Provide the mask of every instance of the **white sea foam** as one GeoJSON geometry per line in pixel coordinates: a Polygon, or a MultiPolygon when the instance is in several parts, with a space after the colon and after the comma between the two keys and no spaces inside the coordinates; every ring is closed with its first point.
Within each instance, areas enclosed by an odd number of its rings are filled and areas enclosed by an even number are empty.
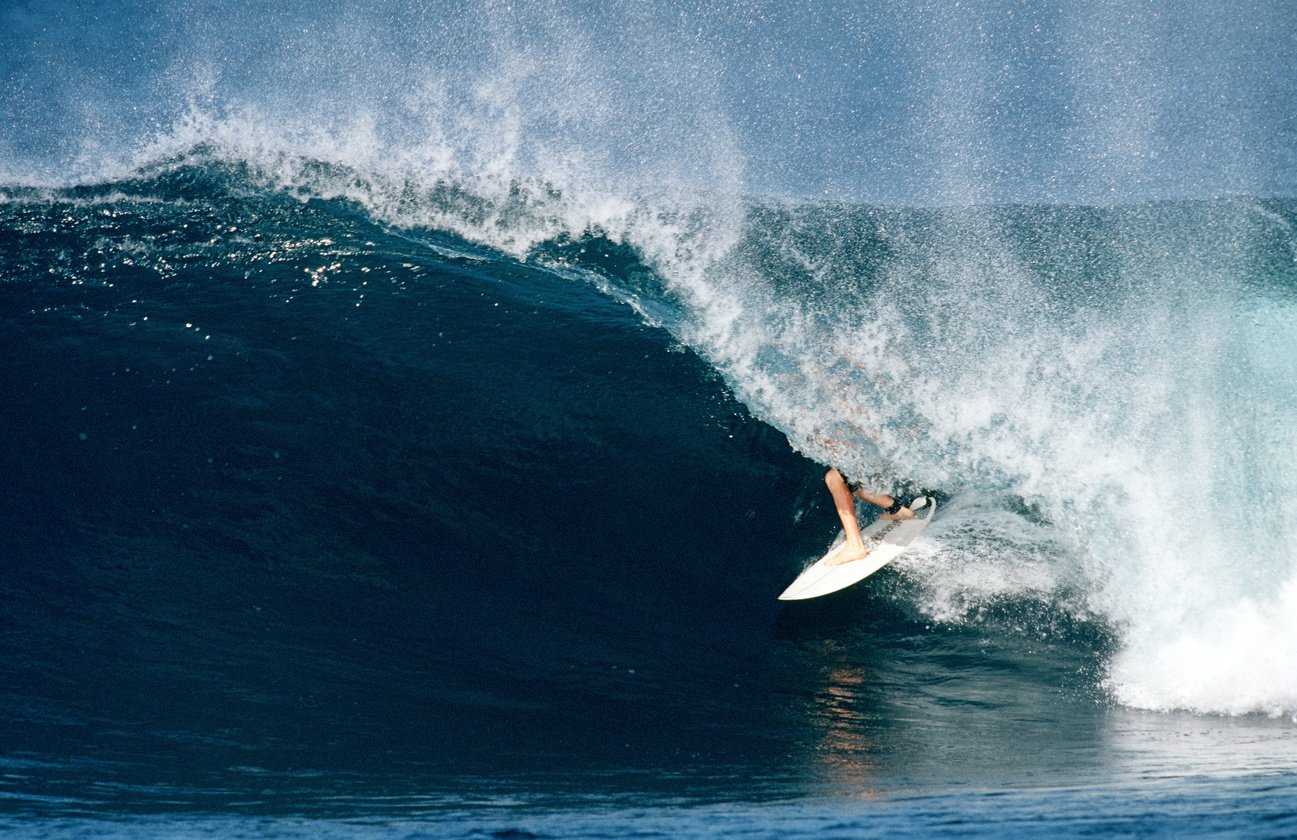
{"type": "Polygon", "coordinates": [[[1195,414],[1191,439],[1169,439],[1155,468],[1165,480],[1166,522],[1149,522],[1152,516],[1137,517],[1132,525],[1144,532],[1164,532],[1164,540],[1148,545],[1131,570],[1118,576],[1106,598],[1125,628],[1123,647],[1111,664],[1107,685],[1121,702],[1144,708],[1297,715],[1297,469],[1297,306],[1262,303],[1243,313],[1216,363],[1197,370],[1203,384],[1187,405],[1195,414]]]}
{"type": "MultiPolygon", "coordinates": [[[[730,374],[740,395],[814,457],[895,490],[898,479],[954,492],[954,499],[904,569],[921,587],[919,606],[934,619],[957,622],[1005,599],[1038,601],[1110,624],[1120,641],[1105,684],[1115,699],[1129,706],[1227,713],[1297,713],[1297,641],[1293,595],[1297,588],[1297,306],[1263,289],[1274,284],[1255,273],[1255,248],[1286,234],[1245,202],[1121,214],[1122,229],[1100,242],[1109,273],[1097,276],[1088,266],[1064,283],[1017,258],[1018,242],[992,213],[951,214],[947,223],[877,234],[892,254],[882,285],[864,290],[832,252],[801,260],[792,270],[830,278],[819,300],[800,289],[784,295],[767,280],[736,270],[708,278],[753,305],[709,339],[708,350],[730,374]]],[[[859,234],[849,219],[824,214],[820,223],[842,225],[841,238],[859,234]]]]}
{"type": "Polygon", "coordinates": [[[956,493],[904,570],[919,585],[918,606],[934,619],[959,622],[1005,600],[1034,600],[1111,624],[1120,641],[1105,685],[1119,702],[1143,708],[1272,713],[1297,711],[1291,599],[1294,550],[1293,430],[1297,428],[1292,314],[1280,308],[1248,311],[1247,235],[1191,245],[1207,222],[1244,226],[1245,208],[1222,209],[1223,218],[1177,220],[1188,227],[1166,234],[1167,219],[1145,219],[1140,234],[1102,244],[1121,267],[1070,302],[1055,299],[1061,290],[1017,261],[1001,228],[976,220],[927,230],[927,238],[888,240],[896,254],[882,289],[860,295],[834,254],[796,255],[799,271],[828,278],[826,300],[782,295],[760,277],[734,269],[706,279],[750,303],[738,319],[714,327],[705,347],[730,375],[741,395],[817,460],[839,464],[892,490],[898,477],[956,493]],[[1027,500],[1034,513],[1018,511],[1011,498],[1027,500]]]}

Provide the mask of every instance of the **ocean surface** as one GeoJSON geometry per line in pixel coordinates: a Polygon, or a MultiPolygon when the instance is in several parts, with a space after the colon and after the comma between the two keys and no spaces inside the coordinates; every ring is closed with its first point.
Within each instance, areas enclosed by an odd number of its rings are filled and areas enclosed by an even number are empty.
{"type": "Polygon", "coordinates": [[[1121,4],[962,11],[899,3],[864,16],[844,6],[529,3],[474,6],[286,4],[280,12],[131,2],[98,16],[79,4],[24,3],[0,12],[8,85],[0,99],[0,827],[10,837],[704,837],[1297,836],[1297,166],[1291,8],[1257,3],[1246,20],[1179,6],[1131,25],[1121,4]],[[811,602],[775,598],[837,535],[822,477],[829,464],[894,495],[935,494],[939,513],[913,550],[863,584],[811,602]]]}

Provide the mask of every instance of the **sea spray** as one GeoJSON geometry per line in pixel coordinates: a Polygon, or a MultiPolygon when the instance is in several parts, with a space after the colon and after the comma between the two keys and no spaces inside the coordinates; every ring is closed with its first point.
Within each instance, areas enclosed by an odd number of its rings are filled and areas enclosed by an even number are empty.
{"type": "Polygon", "coordinates": [[[1289,236],[1287,213],[1242,200],[1101,210],[1029,208],[915,213],[804,207],[764,208],[730,265],[707,278],[752,306],[699,347],[729,377],[736,392],[809,455],[898,494],[935,486],[957,497],[930,535],[938,550],[905,570],[929,590],[919,599],[929,614],[947,620],[997,599],[1042,600],[1111,625],[1119,641],[1106,685],[1118,701],[1140,707],[1289,714],[1297,707],[1290,602],[1294,578],[1295,382],[1290,266],[1258,259],[1258,244],[1289,236]]]}
{"type": "Polygon", "coordinates": [[[1192,518],[1158,550],[1166,578],[1121,605],[1130,612],[1125,646],[1112,662],[1107,684],[1120,701],[1146,708],[1294,715],[1297,705],[1297,486],[1293,466],[1297,461],[1297,304],[1261,298],[1227,320],[1231,328],[1216,357],[1196,369],[1204,388],[1214,389],[1217,400],[1197,399],[1191,407],[1200,413],[1183,457],[1165,468],[1187,479],[1167,501],[1192,518]]]}

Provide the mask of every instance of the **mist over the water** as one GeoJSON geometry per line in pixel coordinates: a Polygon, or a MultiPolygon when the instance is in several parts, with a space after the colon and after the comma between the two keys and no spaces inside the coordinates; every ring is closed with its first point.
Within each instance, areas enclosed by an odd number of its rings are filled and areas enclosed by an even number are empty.
{"type": "Polygon", "coordinates": [[[661,285],[605,276],[608,287],[717,367],[738,397],[809,455],[896,487],[941,489],[955,497],[906,572],[920,584],[920,608],[944,621],[972,621],[998,599],[1026,597],[1113,623],[1122,640],[1105,683],[1117,700],[1137,707],[1297,714],[1297,237],[1291,205],[1269,200],[1297,193],[1297,8],[1288,3],[953,4],[613,3],[275,4],[29,3],[0,12],[0,60],[10,83],[0,93],[0,176],[18,186],[120,181],[198,162],[242,167],[255,182],[310,198],[347,198],[384,224],[445,230],[516,256],[558,262],[549,246],[594,235],[634,249],[661,285]]]}
{"type": "Polygon", "coordinates": [[[763,302],[737,316],[722,345],[740,392],[812,456],[892,489],[943,488],[958,497],[932,527],[932,555],[905,568],[924,588],[920,606],[936,619],[971,622],[1007,599],[1038,598],[1076,616],[1097,615],[1118,627],[1124,646],[1111,663],[1106,685],[1119,700],[1139,707],[1292,714],[1297,691],[1294,615],[1297,427],[1297,310],[1292,209],[1277,214],[1264,202],[1247,200],[1104,210],[1019,208],[926,214],[798,208],[767,224],[764,240],[738,248],[782,269],[772,276],[808,278],[783,289],[736,270],[735,297],[763,302]],[[855,246],[824,251],[826,240],[855,246]]]}
{"type": "Polygon", "coordinates": [[[216,121],[245,117],[266,133],[292,136],[296,149],[362,160],[366,154],[518,167],[514,175],[552,175],[544,167],[598,168],[714,190],[741,168],[748,191],[888,203],[1095,202],[1293,192],[1297,167],[1292,110],[1295,9],[1282,1],[1233,4],[1108,2],[1065,4],[996,2],[969,6],[919,2],[856,3],[398,2],[381,5],[290,2],[264,8],[238,3],[130,2],[112,5],[34,1],[0,11],[0,44],[10,82],[0,94],[4,172],[55,180],[95,175],[106,161],[128,159],[193,115],[216,121]]]}

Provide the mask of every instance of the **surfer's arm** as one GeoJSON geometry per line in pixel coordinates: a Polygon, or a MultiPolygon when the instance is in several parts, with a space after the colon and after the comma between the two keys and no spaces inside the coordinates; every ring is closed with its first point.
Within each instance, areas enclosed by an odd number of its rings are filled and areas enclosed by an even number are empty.
{"type": "Polygon", "coordinates": [[[883,518],[890,520],[902,520],[914,518],[914,513],[893,497],[885,494],[873,494],[860,490],[855,495],[861,499],[883,510],[883,518]]]}

